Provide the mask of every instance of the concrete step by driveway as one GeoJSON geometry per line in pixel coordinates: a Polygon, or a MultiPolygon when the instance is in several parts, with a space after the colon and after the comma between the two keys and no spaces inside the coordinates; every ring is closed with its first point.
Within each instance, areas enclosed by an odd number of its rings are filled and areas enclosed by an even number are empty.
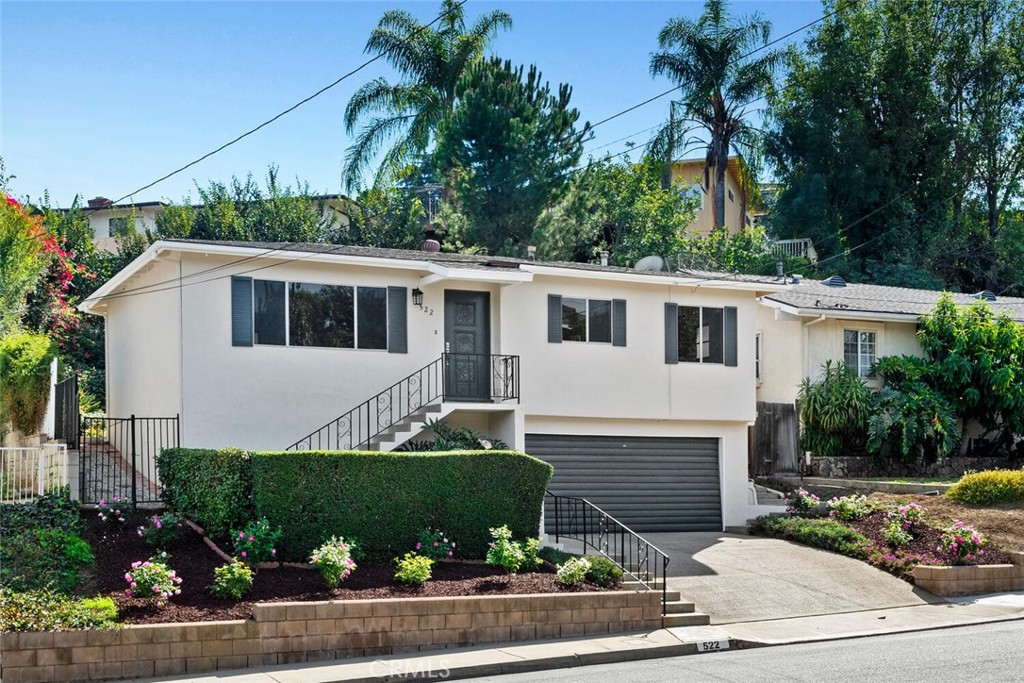
{"type": "Polygon", "coordinates": [[[676,599],[678,600],[670,601],[665,603],[663,611],[665,615],[672,614],[695,613],[695,606],[692,602],[676,599]]]}
{"type": "Polygon", "coordinates": [[[695,626],[710,625],[710,616],[706,614],[698,612],[686,613],[667,614],[663,615],[663,628],[686,626],[695,626]]]}

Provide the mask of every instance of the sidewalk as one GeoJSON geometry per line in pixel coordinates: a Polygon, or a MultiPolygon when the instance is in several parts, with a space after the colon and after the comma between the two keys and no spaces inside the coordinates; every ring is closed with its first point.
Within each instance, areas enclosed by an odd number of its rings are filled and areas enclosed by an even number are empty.
{"type": "Polygon", "coordinates": [[[445,680],[536,671],[704,653],[721,650],[813,642],[963,626],[1024,618],[1024,592],[969,598],[957,598],[945,603],[713,626],[682,627],[610,636],[541,641],[492,647],[467,648],[380,657],[219,672],[191,677],[145,679],[149,682],[166,681],[205,683],[348,683],[430,679],[445,680]]]}

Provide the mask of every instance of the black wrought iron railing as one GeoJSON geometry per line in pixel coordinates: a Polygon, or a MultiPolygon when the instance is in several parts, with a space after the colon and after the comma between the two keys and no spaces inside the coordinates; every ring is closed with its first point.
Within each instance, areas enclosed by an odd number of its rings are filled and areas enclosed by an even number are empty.
{"type": "Polygon", "coordinates": [[[368,448],[372,440],[419,411],[438,401],[447,400],[494,402],[498,401],[519,400],[519,356],[484,354],[456,354],[446,353],[288,447],[286,450],[359,450],[368,448]]]}
{"type": "Polygon", "coordinates": [[[648,589],[661,591],[663,609],[667,600],[667,567],[670,559],[664,552],[592,503],[583,498],[556,495],[547,491],[546,526],[557,542],[564,538],[582,542],[584,554],[593,551],[608,558],[618,566],[630,577],[648,589]]]}

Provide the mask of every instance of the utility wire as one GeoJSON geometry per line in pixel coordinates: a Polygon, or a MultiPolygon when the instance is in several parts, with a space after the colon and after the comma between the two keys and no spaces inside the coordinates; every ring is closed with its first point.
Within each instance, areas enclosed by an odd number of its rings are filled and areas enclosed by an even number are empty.
{"type": "MultiPolygon", "coordinates": [[[[172,177],[248,137],[338,85],[388,54],[391,50],[385,50],[295,104],[222,145],[177,169],[123,196],[111,203],[116,204],[163,181],[172,177]]],[[[457,4],[439,15],[431,22],[418,28],[403,39],[399,44],[406,44],[417,35],[440,21],[448,15],[461,9],[468,0],[460,0],[457,4]]]]}

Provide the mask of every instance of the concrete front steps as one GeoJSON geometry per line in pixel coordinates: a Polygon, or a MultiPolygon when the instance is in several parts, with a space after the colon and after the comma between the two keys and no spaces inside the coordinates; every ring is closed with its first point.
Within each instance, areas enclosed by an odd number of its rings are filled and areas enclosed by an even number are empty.
{"type": "MultiPolygon", "coordinates": [[[[666,593],[666,601],[662,618],[663,628],[690,626],[701,626],[710,625],[710,616],[701,612],[696,611],[695,603],[683,600],[679,591],[669,590],[666,593]]],[[[648,587],[638,581],[627,581],[623,583],[623,588],[631,589],[644,590],[648,587]]],[[[661,587],[660,582],[649,584],[651,588],[660,591],[661,587]]]]}
{"type": "Polygon", "coordinates": [[[432,403],[421,407],[405,418],[397,422],[385,431],[370,439],[367,446],[367,450],[382,451],[391,451],[423,431],[433,422],[441,420],[453,411],[451,404],[439,403],[432,403]]]}

